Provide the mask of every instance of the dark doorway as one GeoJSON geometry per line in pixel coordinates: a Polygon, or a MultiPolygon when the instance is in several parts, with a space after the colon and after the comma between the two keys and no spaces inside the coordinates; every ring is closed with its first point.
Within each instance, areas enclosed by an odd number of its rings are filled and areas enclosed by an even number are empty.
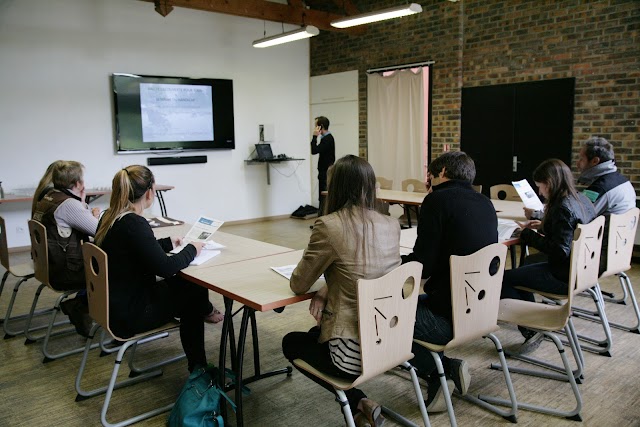
{"type": "Polygon", "coordinates": [[[475,183],[483,185],[483,193],[488,195],[490,187],[497,184],[504,184],[526,178],[534,186],[531,176],[534,169],[544,160],[550,158],[559,158],[571,167],[571,157],[575,78],[569,78],[536,82],[468,88],[463,88],[462,99],[461,149],[469,154],[475,160],[477,172],[475,183]]]}

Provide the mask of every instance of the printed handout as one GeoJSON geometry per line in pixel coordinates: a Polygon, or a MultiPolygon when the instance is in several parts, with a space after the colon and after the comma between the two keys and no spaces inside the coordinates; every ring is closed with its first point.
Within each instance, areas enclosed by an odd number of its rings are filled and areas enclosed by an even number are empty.
{"type": "Polygon", "coordinates": [[[513,181],[512,183],[514,187],[518,193],[526,208],[537,210],[543,210],[544,206],[538,197],[536,193],[532,188],[527,180],[524,179],[520,181],[513,181]]]}
{"type": "MultiPolygon", "coordinates": [[[[297,265],[285,265],[287,266],[273,267],[270,268],[287,279],[290,280],[293,272],[296,266],[297,265]]],[[[311,287],[307,292],[308,293],[316,292],[327,284],[325,280],[324,275],[321,275],[315,283],[311,287]]]]}
{"type": "Polygon", "coordinates": [[[173,249],[170,253],[178,253],[188,244],[192,242],[200,242],[206,245],[202,248],[205,250],[214,250],[224,248],[224,246],[210,240],[213,235],[224,222],[224,221],[214,219],[204,216],[200,216],[198,219],[188,232],[183,238],[182,245],[173,249]]]}
{"type": "Polygon", "coordinates": [[[520,227],[515,221],[506,219],[498,218],[498,241],[505,241],[518,236],[520,231],[520,227]]]}

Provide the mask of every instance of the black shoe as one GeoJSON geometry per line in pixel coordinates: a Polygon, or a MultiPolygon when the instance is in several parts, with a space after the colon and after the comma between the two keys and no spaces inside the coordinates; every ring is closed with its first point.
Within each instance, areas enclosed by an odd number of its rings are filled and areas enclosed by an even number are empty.
{"type": "Polygon", "coordinates": [[[544,335],[542,333],[531,331],[534,335],[529,335],[522,344],[508,347],[504,349],[507,354],[516,355],[522,355],[530,353],[536,350],[540,345],[544,339],[544,335]]]}
{"type": "Polygon", "coordinates": [[[304,211],[304,207],[302,205],[294,211],[291,215],[297,217],[303,217],[305,216],[303,212],[304,211]]]}
{"type": "MultiPolygon", "coordinates": [[[[427,412],[432,413],[442,412],[447,411],[447,407],[445,397],[439,380],[435,381],[428,382],[428,397],[425,401],[427,412]]],[[[447,380],[447,385],[449,392],[450,397],[455,385],[453,380],[447,380]]]]}
{"type": "Polygon", "coordinates": [[[466,395],[467,393],[471,378],[469,371],[467,362],[463,360],[459,359],[448,359],[448,368],[445,373],[447,378],[453,380],[456,390],[462,395],[466,395]]]}
{"type": "Polygon", "coordinates": [[[60,307],[64,314],[68,316],[70,321],[74,326],[77,333],[84,337],[89,337],[90,331],[93,325],[93,320],[89,315],[88,306],[77,298],[66,300],[60,303],[60,307]]]}

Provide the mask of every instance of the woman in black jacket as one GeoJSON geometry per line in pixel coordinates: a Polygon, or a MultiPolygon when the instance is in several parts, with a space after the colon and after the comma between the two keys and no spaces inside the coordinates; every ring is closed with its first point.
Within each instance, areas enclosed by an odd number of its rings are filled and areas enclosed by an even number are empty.
{"type": "Polygon", "coordinates": [[[155,195],[153,174],[146,166],[129,166],[117,172],[113,180],[110,207],[101,219],[95,238],[96,243],[107,253],[109,262],[109,325],[113,332],[124,338],[161,326],[175,317],[180,318],[180,337],[187,359],[190,372],[200,365],[206,365],[203,322],[216,323],[224,318],[209,302],[207,289],[176,276],[179,271],[187,267],[202,249],[202,243],[196,242],[190,243],[176,255],[168,257],[167,252],[181,244],[181,238],[156,239],[146,219],[141,215],[144,210],[152,205],[155,195]],[[156,276],[162,276],[164,280],[156,282],[156,276]]]}
{"type": "MultiPolygon", "coordinates": [[[[574,232],[578,224],[586,224],[592,221],[596,216],[592,203],[582,194],[576,191],[572,174],[568,166],[558,159],[547,159],[534,170],[533,178],[539,190],[539,194],[547,200],[543,221],[531,220],[522,225],[521,241],[547,255],[547,261],[528,264],[516,269],[506,270],[504,275],[501,298],[519,299],[534,302],[534,294],[519,290],[514,287],[519,286],[555,294],[568,294],[568,289],[570,262],[570,253],[574,232]]],[[[534,336],[538,343],[541,337],[529,330],[522,328],[521,331],[525,337],[525,344],[533,343],[534,336]]]]}

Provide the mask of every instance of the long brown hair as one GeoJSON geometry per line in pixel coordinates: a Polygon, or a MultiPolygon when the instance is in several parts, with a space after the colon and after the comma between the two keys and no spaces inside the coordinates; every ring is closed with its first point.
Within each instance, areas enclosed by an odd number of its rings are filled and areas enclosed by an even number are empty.
{"type": "Polygon", "coordinates": [[[142,197],[148,190],[153,188],[155,181],[153,174],[147,167],[139,165],[131,165],[117,172],[112,181],[112,190],[109,209],[105,211],[95,236],[95,241],[97,245],[101,245],[107,233],[119,217],[124,213],[135,210],[133,204],[142,197]]]}
{"type": "Polygon", "coordinates": [[[561,200],[567,197],[572,197],[578,201],[579,197],[574,183],[574,179],[570,169],[564,162],[558,159],[547,159],[540,164],[533,172],[533,178],[535,182],[544,182],[548,187],[548,198],[545,210],[545,215],[551,207],[563,202],[561,200]]]}
{"type": "Polygon", "coordinates": [[[37,204],[44,190],[48,188],[53,187],[53,170],[60,164],[65,162],[62,160],[58,160],[51,163],[46,169],[45,173],[38,184],[34,193],[32,202],[31,215],[33,217],[35,210],[37,204]]]}

